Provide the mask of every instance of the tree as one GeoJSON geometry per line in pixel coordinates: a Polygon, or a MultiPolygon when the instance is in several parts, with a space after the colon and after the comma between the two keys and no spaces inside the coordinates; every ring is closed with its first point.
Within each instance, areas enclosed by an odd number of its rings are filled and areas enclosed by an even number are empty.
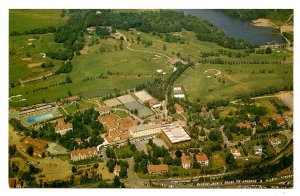
{"type": "Polygon", "coordinates": [[[265,51],[266,54],[271,54],[272,53],[272,49],[269,47],[267,47],[265,51]]]}
{"type": "Polygon", "coordinates": [[[211,132],[210,130],[209,136],[208,134],[209,139],[213,141],[217,141],[222,140],[222,136],[221,132],[216,130],[212,130],[211,132]]]}
{"type": "Polygon", "coordinates": [[[32,156],[34,151],[33,147],[31,146],[29,146],[26,151],[30,156],[32,156]]]}
{"type": "Polygon", "coordinates": [[[182,154],[183,153],[179,150],[176,150],[175,154],[177,158],[181,158],[182,154]]]}
{"type": "Polygon", "coordinates": [[[121,186],[120,178],[117,176],[116,175],[113,181],[113,187],[116,188],[120,188],[121,186]]]}
{"type": "Polygon", "coordinates": [[[100,166],[98,165],[100,164],[96,163],[93,165],[94,169],[96,169],[100,166]]]}
{"type": "Polygon", "coordinates": [[[74,173],[78,170],[77,169],[73,164],[72,169],[72,173],[74,173]]]}
{"type": "Polygon", "coordinates": [[[205,136],[205,132],[204,129],[201,129],[200,134],[200,136],[205,136]]]}
{"type": "Polygon", "coordinates": [[[164,43],[163,48],[163,50],[166,51],[167,49],[166,45],[164,43]]]}
{"type": "Polygon", "coordinates": [[[9,155],[11,155],[11,156],[15,154],[16,152],[16,145],[9,145],[9,155]]]}
{"type": "Polygon", "coordinates": [[[72,80],[70,76],[66,76],[65,82],[68,83],[72,83],[72,80]]]}

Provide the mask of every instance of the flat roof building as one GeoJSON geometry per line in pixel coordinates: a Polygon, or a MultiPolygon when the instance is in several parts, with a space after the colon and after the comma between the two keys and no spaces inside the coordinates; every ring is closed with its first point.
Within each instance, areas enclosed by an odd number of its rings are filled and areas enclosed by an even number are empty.
{"type": "Polygon", "coordinates": [[[129,129],[130,133],[133,137],[134,138],[145,137],[150,136],[161,133],[161,125],[156,125],[144,124],[142,125],[134,126],[129,129]]]}
{"type": "Polygon", "coordinates": [[[174,85],[173,90],[173,97],[176,98],[185,99],[185,96],[183,88],[181,86],[177,86],[175,87],[174,85]]]}
{"type": "Polygon", "coordinates": [[[172,145],[184,142],[190,141],[191,139],[191,138],[182,127],[176,124],[170,124],[163,127],[162,128],[162,132],[163,134],[171,144],[172,145]]]}

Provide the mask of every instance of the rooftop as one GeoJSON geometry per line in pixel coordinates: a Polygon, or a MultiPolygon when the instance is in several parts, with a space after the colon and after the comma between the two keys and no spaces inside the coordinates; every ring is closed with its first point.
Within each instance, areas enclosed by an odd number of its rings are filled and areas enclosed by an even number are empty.
{"type": "Polygon", "coordinates": [[[190,156],[186,156],[185,154],[182,154],[181,159],[182,164],[190,164],[191,163],[190,156]]]}
{"type": "Polygon", "coordinates": [[[238,122],[240,123],[236,124],[237,127],[242,128],[251,129],[251,125],[247,122],[238,122]]]}
{"type": "Polygon", "coordinates": [[[145,130],[158,128],[162,126],[160,125],[155,125],[145,124],[141,124],[143,125],[133,126],[128,130],[132,132],[137,132],[145,130]]]}
{"type": "Polygon", "coordinates": [[[141,100],[142,103],[144,103],[149,100],[153,99],[153,97],[148,93],[144,90],[140,91],[138,91],[134,93],[135,96],[140,100],[141,100]]]}
{"type": "Polygon", "coordinates": [[[178,125],[173,124],[162,128],[162,130],[164,133],[168,138],[172,144],[178,143],[191,140],[191,138],[190,137],[182,127],[178,125]]]}
{"type": "Polygon", "coordinates": [[[274,138],[270,138],[270,140],[272,143],[276,143],[281,141],[279,137],[272,137],[274,138]]]}
{"type": "Polygon", "coordinates": [[[114,171],[119,172],[121,171],[121,166],[120,165],[116,165],[114,168],[114,171]]]}
{"type": "Polygon", "coordinates": [[[282,124],[283,122],[284,124],[284,120],[283,117],[279,114],[274,114],[273,113],[272,118],[276,120],[278,125],[282,124]]]}
{"type": "Polygon", "coordinates": [[[168,171],[168,165],[164,164],[161,164],[157,165],[149,165],[147,166],[148,172],[157,172],[168,171]]]}
{"type": "Polygon", "coordinates": [[[95,152],[96,151],[96,147],[89,147],[85,149],[77,149],[70,152],[71,155],[76,156],[80,154],[90,154],[95,152]]]}
{"type": "Polygon", "coordinates": [[[184,112],[184,108],[179,104],[176,103],[174,106],[177,113],[183,113],[184,112]]]}
{"type": "Polygon", "coordinates": [[[206,154],[204,153],[202,154],[196,154],[196,160],[199,162],[203,162],[208,161],[208,158],[206,154]]]}
{"type": "Polygon", "coordinates": [[[69,129],[73,128],[72,123],[65,123],[65,122],[63,118],[61,118],[57,120],[57,125],[55,127],[55,131],[61,131],[59,130],[69,129]]]}

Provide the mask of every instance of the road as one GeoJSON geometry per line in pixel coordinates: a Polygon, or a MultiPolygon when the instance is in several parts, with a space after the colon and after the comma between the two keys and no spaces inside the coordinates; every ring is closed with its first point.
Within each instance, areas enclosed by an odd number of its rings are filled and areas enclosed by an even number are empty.
{"type": "Polygon", "coordinates": [[[127,159],[129,165],[128,172],[128,178],[125,180],[124,181],[126,187],[131,188],[145,188],[144,182],[148,181],[146,180],[140,179],[134,171],[134,160],[132,156],[131,158],[127,159]]]}

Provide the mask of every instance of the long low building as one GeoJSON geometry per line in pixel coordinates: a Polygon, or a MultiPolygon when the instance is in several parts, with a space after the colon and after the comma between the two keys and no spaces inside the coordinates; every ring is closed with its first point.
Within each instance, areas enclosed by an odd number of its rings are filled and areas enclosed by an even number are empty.
{"type": "Polygon", "coordinates": [[[97,156],[97,151],[96,147],[89,147],[85,149],[78,149],[71,152],[70,155],[72,161],[77,161],[89,159],[97,156]]]}
{"type": "Polygon", "coordinates": [[[153,135],[158,134],[161,132],[161,125],[156,125],[144,124],[142,125],[134,126],[129,129],[130,133],[133,137],[134,138],[145,137],[153,135]]]}
{"type": "Polygon", "coordinates": [[[191,138],[181,126],[175,123],[174,124],[164,125],[166,126],[162,127],[162,132],[165,137],[171,145],[179,144],[185,142],[187,142],[191,140],[191,138]]]}

